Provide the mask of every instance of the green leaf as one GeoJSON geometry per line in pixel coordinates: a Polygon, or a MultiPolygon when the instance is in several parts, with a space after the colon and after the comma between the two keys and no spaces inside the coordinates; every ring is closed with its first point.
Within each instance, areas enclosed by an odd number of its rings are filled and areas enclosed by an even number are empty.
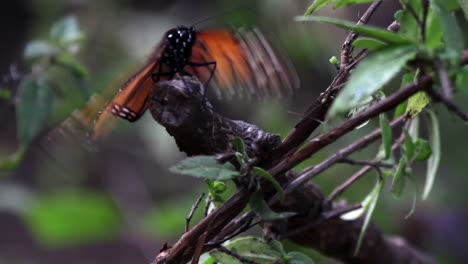
{"type": "Polygon", "coordinates": [[[284,201],[284,193],[282,188],[278,181],[268,172],[263,169],[259,167],[254,167],[253,170],[254,174],[257,175],[263,176],[265,178],[271,183],[278,193],[280,197],[281,202],[283,203],[284,201]]]}
{"type": "Polygon", "coordinates": [[[287,259],[286,263],[289,264],[314,264],[314,262],[311,258],[304,254],[300,252],[290,252],[286,254],[286,259],[287,259]]]}
{"type": "MultiPolygon", "coordinates": [[[[414,82],[417,80],[417,76],[419,75],[419,70],[417,70],[412,72],[406,73],[403,75],[401,83],[401,87],[414,82]]],[[[408,104],[408,100],[405,100],[405,101],[399,104],[395,110],[394,117],[395,118],[396,118],[400,116],[405,113],[408,104]]]]}
{"type": "Polygon", "coordinates": [[[18,150],[5,160],[0,160],[0,171],[3,170],[11,170],[16,169],[22,160],[26,149],[23,144],[22,146],[20,146],[18,150]]]}
{"type": "Polygon", "coordinates": [[[40,241],[42,245],[57,247],[69,246],[88,243],[91,241],[109,239],[117,237],[121,222],[120,215],[112,199],[105,194],[91,191],[79,190],[66,190],[51,194],[41,195],[35,199],[29,210],[23,217],[27,225],[32,232],[36,239],[40,241]]]}
{"type": "Polygon", "coordinates": [[[468,22],[468,0],[457,0],[457,1],[459,5],[463,11],[465,17],[465,21],[466,19],[468,22]]]}
{"type": "Polygon", "coordinates": [[[394,14],[394,18],[397,22],[400,21],[401,21],[403,14],[403,10],[397,10],[394,14]]]}
{"type": "Polygon", "coordinates": [[[396,118],[400,116],[405,113],[407,107],[408,101],[409,100],[406,100],[404,101],[397,106],[394,113],[394,118],[396,118]]]}
{"type": "Polygon", "coordinates": [[[418,195],[418,191],[417,184],[414,182],[413,178],[409,173],[408,177],[414,189],[413,194],[412,205],[410,210],[406,216],[405,215],[405,219],[407,219],[411,217],[414,213],[416,208],[416,204],[418,195]]]}
{"type": "Polygon", "coordinates": [[[36,40],[28,42],[24,50],[24,55],[23,55],[25,59],[34,59],[40,57],[47,57],[53,55],[57,52],[57,49],[50,45],[48,42],[40,40],[36,40]]]}
{"type": "Polygon", "coordinates": [[[409,98],[409,99],[405,114],[408,117],[413,118],[419,114],[430,102],[430,99],[428,95],[424,91],[420,91],[409,98]]]}
{"type": "Polygon", "coordinates": [[[334,7],[337,8],[341,8],[352,4],[365,3],[370,2],[375,0],[338,0],[335,5],[334,7]]]}
{"type": "Polygon", "coordinates": [[[400,160],[397,168],[394,174],[393,179],[391,191],[395,198],[399,199],[401,196],[403,192],[405,184],[405,178],[404,169],[408,162],[406,156],[402,156],[400,160]]]}
{"type": "Polygon", "coordinates": [[[193,156],[185,159],[181,161],[174,166],[169,169],[171,172],[201,178],[213,180],[228,180],[239,176],[239,173],[232,164],[229,163],[221,164],[216,160],[215,156],[193,156]]]}
{"type": "Polygon", "coordinates": [[[199,262],[199,263],[206,264],[217,264],[216,260],[212,257],[210,256],[208,252],[203,253],[200,257],[199,262]]]}
{"type": "Polygon", "coordinates": [[[0,99],[4,100],[8,100],[12,98],[12,94],[11,90],[3,89],[0,88],[0,99]]]}
{"type": "MultiPolygon", "coordinates": [[[[361,104],[357,107],[353,108],[347,113],[346,118],[350,119],[355,117],[357,116],[369,108],[376,103],[380,102],[381,100],[385,99],[385,94],[380,90],[375,93],[362,100],[361,104]]],[[[368,120],[355,127],[355,129],[359,129],[365,126],[369,123],[370,120],[368,120]]]]}
{"type": "Polygon", "coordinates": [[[419,116],[416,116],[416,117],[412,119],[409,127],[408,132],[413,140],[413,141],[419,139],[419,127],[420,120],[419,116]]]}
{"type": "Polygon", "coordinates": [[[459,4],[459,0],[445,0],[444,3],[447,9],[451,11],[457,11],[461,9],[461,5],[459,4]]]}
{"type": "Polygon", "coordinates": [[[245,149],[245,144],[242,138],[238,137],[237,137],[232,141],[232,145],[234,149],[240,153],[245,157],[247,158],[246,147],[245,149]]]}
{"type": "Polygon", "coordinates": [[[419,24],[418,20],[422,20],[422,6],[420,0],[401,0],[402,5],[404,8],[399,14],[396,18],[400,25],[398,32],[403,36],[416,42],[420,42],[421,36],[421,28],[419,24]],[[417,18],[413,15],[416,14],[417,18]]]}
{"type": "Polygon", "coordinates": [[[77,20],[74,16],[66,16],[57,22],[53,25],[50,32],[52,39],[58,43],[63,46],[67,46],[71,44],[75,44],[83,40],[85,35],[80,31],[77,20]]]}
{"type": "Polygon", "coordinates": [[[411,45],[407,46],[393,46],[374,52],[361,62],[351,76],[345,87],[338,95],[330,109],[328,115],[332,117],[339,113],[345,112],[353,108],[362,104],[363,100],[370,96],[379,90],[399,72],[405,65],[405,64],[415,56],[417,52],[417,48],[411,45]]]}
{"type": "Polygon", "coordinates": [[[304,16],[308,16],[312,14],[314,11],[331,3],[337,0],[314,0],[314,2],[309,6],[304,15],[304,16]]]}
{"type": "Polygon", "coordinates": [[[226,191],[227,187],[225,183],[221,181],[213,181],[211,187],[212,185],[212,189],[210,191],[217,195],[224,193],[226,191]]]}
{"type": "Polygon", "coordinates": [[[58,64],[65,67],[68,70],[77,77],[80,78],[84,79],[88,77],[89,75],[87,68],[74,56],[67,52],[62,52],[60,55],[55,58],[57,63],[58,64]]]}
{"type": "MultiPolygon", "coordinates": [[[[231,251],[237,253],[237,254],[260,263],[275,263],[279,258],[271,253],[271,247],[261,239],[253,237],[242,237],[226,243],[224,246],[231,251]]],[[[210,256],[214,258],[218,263],[235,264],[244,264],[239,260],[231,256],[216,250],[209,251],[210,256]]]]}
{"type": "Polygon", "coordinates": [[[468,66],[465,65],[465,66],[460,69],[456,76],[455,87],[458,91],[466,93],[468,92],[468,66]]]}
{"type": "Polygon", "coordinates": [[[380,127],[381,128],[382,140],[384,148],[385,153],[384,160],[386,160],[390,158],[392,151],[393,134],[392,129],[388,120],[385,114],[386,113],[383,113],[379,115],[380,127]]]}
{"type": "Polygon", "coordinates": [[[387,43],[381,41],[373,38],[362,37],[357,39],[351,44],[355,47],[366,49],[374,50],[382,48],[385,46],[387,46],[387,43]]]}
{"type": "Polygon", "coordinates": [[[354,252],[354,256],[358,255],[361,245],[367,229],[370,222],[380,195],[382,192],[384,184],[384,179],[378,178],[378,180],[375,186],[369,195],[369,200],[367,208],[365,210],[367,213],[365,217],[363,225],[360,232],[355,251],[354,252]]]}
{"type": "Polygon", "coordinates": [[[257,190],[251,197],[249,201],[250,206],[253,212],[254,211],[262,220],[267,221],[279,220],[293,216],[297,214],[292,212],[287,212],[277,213],[271,210],[267,203],[265,201],[262,194],[261,190],[257,190]]]}
{"type": "Polygon", "coordinates": [[[404,74],[402,78],[401,85],[402,86],[412,83],[416,81],[419,74],[419,69],[418,69],[415,71],[409,72],[404,74]]]}
{"type": "Polygon", "coordinates": [[[248,236],[250,237],[244,237],[236,239],[225,244],[225,247],[236,252],[240,254],[242,254],[242,252],[264,252],[269,251],[270,247],[266,242],[261,239],[254,237],[248,236]]]}
{"type": "Polygon", "coordinates": [[[284,250],[284,248],[281,242],[277,240],[272,240],[269,244],[269,245],[273,251],[275,251],[279,253],[281,254],[279,255],[283,255],[286,254],[284,250]]]}
{"type": "Polygon", "coordinates": [[[208,185],[208,189],[209,193],[208,192],[208,197],[212,202],[212,206],[216,207],[224,203],[224,199],[222,195],[225,191],[226,191],[227,187],[225,183],[221,181],[214,181],[207,179],[205,179],[206,184],[208,185]]]}
{"type": "Polygon", "coordinates": [[[413,158],[415,151],[415,144],[414,144],[411,136],[408,131],[405,128],[403,129],[405,137],[404,142],[404,146],[405,156],[408,161],[411,161],[413,158]]]}
{"type": "Polygon", "coordinates": [[[443,31],[443,36],[445,43],[445,54],[452,63],[455,64],[460,60],[460,55],[463,49],[464,45],[463,34],[456,20],[455,16],[445,5],[443,0],[430,0],[431,5],[435,14],[440,17],[443,31]]]}
{"type": "Polygon", "coordinates": [[[430,141],[432,150],[432,154],[428,161],[426,179],[423,192],[423,197],[422,195],[423,200],[427,199],[431,190],[433,186],[439,165],[440,161],[441,150],[440,139],[440,131],[439,122],[437,117],[435,113],[429,110],[428,112],[430,118],[429,137],[430,141]]]}
{"type": "Polygon", "coordinates": [[[16,115],[17,115],[18,137],[21,143],[25,145],[29,144],[42,130],[45,126],[52,108],[53,96],[52,92],[47,82],[43,79],[35,80],[29,77],[22,80],[20,85],[19,98],[16,115]]]}
{"type": "Polygon", "coordinates": [[[346,21],[325,17],[315,16],[308,16],[310,17],[303,16],[299,16],[294,19],[297,21],[308,21],[321,22],[335,25],[342,28],[355,31],[357,33],[363,34],[391,44],[411,44],[412,42],[411,40],[403,37],[395,33],[379,28],[371,26],[363,25],[357,25],[354,23],[346,21]]]}
{"type": "Polygon", "coordinates": [[[331,64],[339,66],[339,62],[336,56],[332,56],[329,60],[329,61],[331,64]]]}
{"type": "Polygon", "coordinates": [[[429,142],[426,141],[422,139],[417,139],[415,143],[414,142],[415,148],[415,156],[414,160],[417,161],[426,161],[432,154],[432,150],[430,145],[429,142]]]}
{"type": "Polygon", "coordinates": [[[440,18],[437,14],[435,14],[433,10],[432,5],[430,5],[429,8],[427,17],[426,32],[426,41],[425,45],[428,50],[432,51],[441,47],[444,33],[443,32],[442,26],[440,18]]]}

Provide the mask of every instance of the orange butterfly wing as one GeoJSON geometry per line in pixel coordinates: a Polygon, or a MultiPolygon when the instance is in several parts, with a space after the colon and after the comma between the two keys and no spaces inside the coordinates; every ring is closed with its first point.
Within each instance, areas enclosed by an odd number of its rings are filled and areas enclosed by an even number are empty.
{"type": "Polygon", "coordinates": [[[148,106],[148,98],[154,85],[157,81],[170,79],[170,76],[161,75],[154,78],[154,74],[156,74],[169,71],[168,67],[159,62],[160,55],[164,48],[163,40],[161,43],[157,45],[152,55],[149,57],[146,65],[124,83],[119,91],[98,117],[93,128],[92,139],[98,139],[107,132],[112,115],[117,116],[132,122],[138,120],[145,112],[148,106]]]}
{"type": "MultiPolygon", "coordinates": [[[[290,94],[293,89],[297,88],[298,84],[298,77],[286,57],[275,51],[265,37],[257,28],[250,30],[239,30],[236,34],[232,31],[223,29],[202,31],[197,33],[197,42],[192,49],[192,53],[191,62],[196,63],[212,61],[216,61],[216,70],[214,73],[214,86],[218,88],[216,91],[219,96],[233,97],[233,95],[244,96],[248,98],[290,94]]],[[[187,67],[187,72],[195,75],[204,83],[208,80],[212,73],[212,66],[198,67],[187,67]]]]}

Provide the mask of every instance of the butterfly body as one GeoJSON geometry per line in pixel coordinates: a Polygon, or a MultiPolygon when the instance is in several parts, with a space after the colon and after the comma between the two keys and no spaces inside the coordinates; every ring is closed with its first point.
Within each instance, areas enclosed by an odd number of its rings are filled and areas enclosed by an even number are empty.
{"type": "Polygon", "coordinates": [[[189,62],[192,52],[192,48],[196,41],[196,33],[192,27],[179,26],[166,32],[163,39],[149,59],[149,64],[129,79],[120,89],[119,93],[115,98],[111,106],[110,112],[114,115],[132,122],[138,120],[147,107],[147,97],[154,83],[164,79],[171,79],[177,73],[185,73],[184,68],[189,62]],[[133,99],[135,107],[127,107],[126,105],[132,104],[133,99]],[[120,96],[123,100],[118,100],[120,96]]]}
{"type": "Polygon", "coordinates": [[[160,58],[161,63],[165,64],[169,67],[170,71],[169,73],[173,73],[182,72],[184,68],[189,61],[191,57],[192,52],[192,48],[196,41],[196,33],[192,27],[188,28],[184,26],[180,26],[170,30],[165,34],[164,40],[166,43],[165,47],[160,58]]]}

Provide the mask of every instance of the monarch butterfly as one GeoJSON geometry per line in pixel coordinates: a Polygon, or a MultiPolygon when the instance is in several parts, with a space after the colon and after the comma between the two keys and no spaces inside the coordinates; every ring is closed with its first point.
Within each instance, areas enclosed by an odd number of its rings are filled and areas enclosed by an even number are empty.
{"type": "Polygon", "coordinates": [[[213,85],[218,96],[232,97],[234,95],[247,98],[289,94],[292,90],[298,86],[297,76],[286,57],[279,57],[262,33],[256,27],[250,30],[240,29],[236,32],[226,29],[220,29],[197,31],[192,27],[180,26],[167,31],[142,68],[123,84],[119,91],[96,120],[93,132],[93,139],[98,138],[103,130],[104,122],[110,114],[134,122],[142,116],[148,107],[148,98],[155,83],[164,80],[170,80],[176,74],[196,75],[203,84],[208,84],[213,77],[213,85]]]}

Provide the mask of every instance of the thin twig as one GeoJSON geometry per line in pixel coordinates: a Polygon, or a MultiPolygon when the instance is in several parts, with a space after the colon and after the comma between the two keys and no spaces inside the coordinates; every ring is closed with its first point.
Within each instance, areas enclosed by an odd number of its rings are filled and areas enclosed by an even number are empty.
{"type": "Polygon", "coordinates": [[[216,241],[206,243],[205,246],[216,246],[220,245],[225,242],[248,230],[254,226],[260,223],[260,222],[251,223],[252,220],[254,215],[248,213],[238,218],[242,220],[240,221],[245,221],[244,225],[242,226],[237,230],[233,232],[229,235],[223,238],[216,241]]]}
{"type": "MultiPolygon", "coordinates": [[[[327,200],[329,202],[334,200],[340,195],[355,182],[372,169],[376,169],[378,173],[379,171],[379,167],[371,166],[373,165],[369,164],[365,166],[364,166],[350,177],[343,183],[334,189],[328,197],[327,200]]],[[[405,134],[402,132],[399,137],[392,146],[392,151],[395,151],[401,144],[404,140],[404,138],[405,134]]],[[[405,128],[409,123],[410,122],[405,122],[405,128]]]]}
{"type": "Polygon", "coordinates": [[[191,264],[198,264],[199,260],[200,257],[203,251],[203,249],[207,235],[207,233],[205,232],[199,237],[196,248],[195,249],[191,264]]]}
{"type": "Polygon", "coordinates": [[[387,30],[394,32],[395,32],[399,29],[400,25],[396,20],[392,22],[387,28],[387,30]]]}
{"type": "Polygon", "coordinates": [[[413,7],[409,4],[408,4],[403,1],[401,3],[403,7],[409,11],[413,17],[421,27],[422,23],[421,19],[417,14],[413,7]]]}
{"type": "Polygon", "coordinates": [[[205,193],[201,193],[197,200],[196,201],[192,206],[190,211],[189,214],[186,219],[185,232],[188,232],[191,220],[202,199],[204,197],[205,193]]]}
{"type": "Polygon", "coordinates": [[[319,217],[312,222],[308,224],[295,229],[288,232],[288,233],[281,237],[281,239],[295,236],[315,227],[326,221],[340,216],[344,214],[362,207],[361,203],[356,203],[358,204],[351,205],[322,213],[319,217]]]}
{"type": "Polygon", "coordinates": [[[230,250],[225,247],[220,245],[221,246],[217,247],[217,250],[233,257],[244,263],[251,264],[260,264],[260,263],[250,259],[244,257],[230,250]]]}
{"type": "Polygon", "coordinates": [[[442,97],[444,97],[447,101],[452,100],[453,96],[453,90],[449,75],[447,71],[443,62],[441,61],[440,61],[436,63],[437,72],[440,79],[442,91],[442,97]]]}
{"type": "MultiPolygon", "coordinates": [[[[381,129],[379,128],[369,134],[343,148],[331,156],[327,159],[317,165],[303,170],[300,175],[284,187],[284,193],[285,195],[290,193],[298,187],[302,185],[310,180],[315,176],[319,174],[350,154],[366,146],[381,137],[381,129]]],[[[404,117],[401,116],[393,120],[390,124],[391,127],[394,127],[398,125],[403,121],[404,117]]],[[[270,199],[269,204],[276,203],[279,198],[277,193],[270,199]]]]}
{"type": "MultiPolygon", "coordinates": [[[[340,67],[341,69],[345,67],[346,67],[349,62],[349,58],[353,50],[352,44],[359,34],[353,31],[351,31],[347,36],[342,46],[342,49],[340,59],[340,67]]],[[[382,0],[378,0],[373,2],[361,17],[356,24],[357,25],[367,24],[370,18],[374,13],[382,2],[382,0]]]]}
{"type": "Polygon", "coordinates": [[[207,217],[210,209],[211,203],[213,203],[214,202],[212,198],[209,195],[205,200],[204,215],[204,217],[207,217]]]}
{"type": "Polygon", "coordinates": [[[331,193],[327,199],[330,201],[334,200],[341,194],[350,186],[365,174],[370,171],[373,167],[369,165],[362,167],[360,170],[355,173],[350,177],[342,184],[335,188],[331,193]]]}
{"type": "Polygon", "coordinates": [[[443,103],[449,111],[453,112],[454,113],[459,116],[462,120],[467,121],[468,121],[468,113],[465,112],[459,107],[450,100],[440,94],[433,89],[429,87],[426,91],[435,101],[439,101],[443,103]]]}
{"type": "Polygon", "coordinates": [[[342,159],[337,162],[344,163],[346,163],[352,165],[357,165],[361,166],[366,165],[374,167],[381,167],[388,168],[392,168],[393,166],[392,164],[386,163],[379,161],[362,161],[345,158],[342,159]]]}
{"type": "Polygon", "coordinates": [[[421,0],[422,4],[422,7],[423,15],[421,29],[421,38],[423,43],[427,42],[426,41],[426,33],[427,23],[428,9],[429,1],[427,0],[421,0]]]}
{"type": "MultiPolygon", "coordinates": [[[[356,66],[364,57],[368,55],[370,51],[367,49],[362,49],[354,58],[354,59],[349,65],[345,66],[350,70],[356,66]]],[[[387,28],[387,30],[394,32],[396,32],[399,28],[399,24],[395,19],[387,28]]]]}

